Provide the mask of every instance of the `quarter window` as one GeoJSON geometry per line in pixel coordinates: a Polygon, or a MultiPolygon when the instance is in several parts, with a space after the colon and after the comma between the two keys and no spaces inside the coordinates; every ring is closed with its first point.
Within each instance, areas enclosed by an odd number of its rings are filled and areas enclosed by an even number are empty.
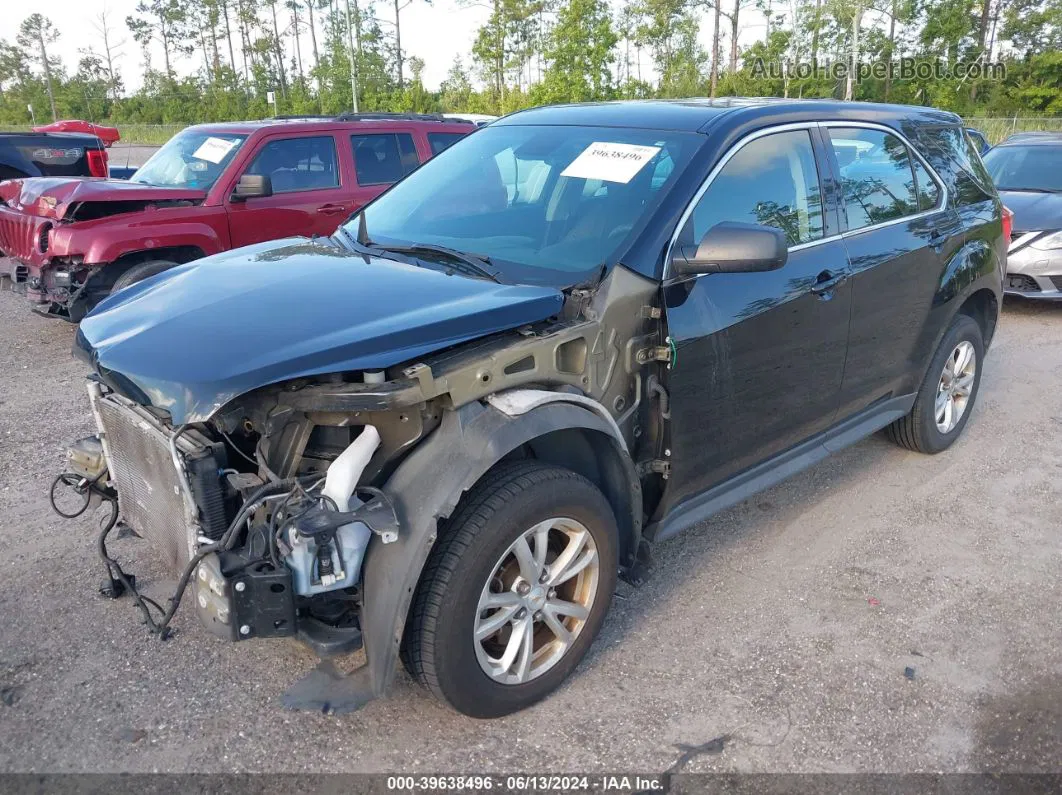
{"type": "Polygon", "coordinates": [[[840,172],[849,230],[854,230],[915,214],[919,207],[910,155],[906,145],[896,136],[878,130],[859,128],[828,128],[829,134],[840,172]]]}
{"type": "Polygon", "coordinates": [[[770,134],[753,140],[737,151],[717,174],[695,207],[690,220],[683,231],[682,238],[691,244],[702,239],[706,232],[720,222],[731,221],[759,224],[778,228],[784,232],[790,247],[822,238],[824,233],[821,191],[810,135],[807,130],[795,130],[770,134]]]}
{"type": "Polygon", "coordinates": [[[282,193],[339,187],[340,182],[335,143],[332,136],[304,137],[275,140],[266,143],[248,168],[246,173],[270,177],[273,193],[282,193]]]}
{"type": "Polygon", "coordinates": [[[940,188],[919,160],[913,157],[912,161],[915,174],[918,199],[918,207],[920,211],[926,211],[935,208],[940,198],[940,188]]]}
{"type": "Polygon", "coordinates": [[[398,181],[418,167],[420,163],[412,137],[409,133],[378,133],[351,136],[357,179],[361,186],[378,185],[388,185],[398,181]]]}

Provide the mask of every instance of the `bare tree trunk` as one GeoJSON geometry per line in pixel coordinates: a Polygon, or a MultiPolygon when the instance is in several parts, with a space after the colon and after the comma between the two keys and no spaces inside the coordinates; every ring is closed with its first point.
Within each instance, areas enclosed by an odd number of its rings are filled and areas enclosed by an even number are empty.
{"type": "MultiPolygon", "coordinates": [[[[314,4],[317,0],[310,0],[308,3],[309,25],[311,36],[312,49],[314,62],[313,69],[317,68],[319,64],[319,57],[318,46],[316,38],[314,11],[314,4]]],[[[317,78],[318,90],[320,90],[320,80],[317,78]]]]}
{"type": "MultiPolygon", "coordinates": [[[[986,46],[989,27],[989,19],[991,15],[992,0],[983,0],[978,30],[978,41],[979,57],[983,60],[987,60],[986,50],[986,46]]],[[[976,100],[978,89],[977,83],[971,81],[970,94],[971,100],[976,100]]]]}
{"type": "Polygon", "coordinates": [[[218,46],[218,37],[215,18],[212,15],[209,19],[210,27],[210,41],[213,52],[213,68],[215,76],[219,75],[221,65],[220,54],[218,46]]]}
{"type": "Polygon", "coordinates": [[[811,63],[815,64],[817,60],[821,22],[821,10],[822,0],[815,0],[815,7],[812,25],[811,56],[811,63]]]}
{"type": "Polygon", "coordinates": [[[114,65],[114,59],[119,54],[114,52],[114,47],[121,46],[122,42],[112,44],[110,37],[110,32],[107,20],[107,11],[105,10],[98,15],[99,24],[95,26],[102,36],[104,53],[107,66],[108,81],[112,97],[115,101],[119,99],[118,92],[118,83],[114,65]]]}
{"type": "Polygon", "coordinates": [[[274,46],[278,69],[278,76],[280,81],[282,97],[286,100],[287,96],[286,94],[287,88],[283,49],[280,37],[276,9],[276,0],[273,0],[270,4],[272,13],[274,40],[274,46]]]}
{"type": "Polygon", "coordinates": [[[403,59],[401,43],[400,16],[400,0],[394,0],[395,14],[396,59],[397,61],[397,70],[398,86],[400,90],[403,86],[403,59]]]}
{"type": "Polygon", "coordinates": [[[234,74],[236,75],[237,67],[234,55],[234,50],[232,40],[229,15],[228,0],[221,0],[221,5],[224,16],[225,31],[230,59],[230,65],[234,74]]]}
{"type": "Polygon", "coordinates": [[[301,51],[299,31],[299,21],[297,12],[298,6],[297,2],[291,3],[292,21],[292,35],[294,42],[296,57],[296,61],[300,84],[304,86],[305,82],[301,56],[301,51]]]}
{"type": "Polygon", "coordinates": [[[241,44],[241,52],[244,81],[248,84],[250,83],[249,76],[248,54],[251,50],[247,16],[244,6],[244,0],[236,0],[237,4],[237,19],[241,44]]]}
{"type": "Polygon", "coordinates": [[[854,97],[855,73],[858,66],[859,48],[859,39],[861,19],[863,11],[862,5],[857,2],[854,10],[852,24],[852,39],[848,73],[846,80],[845,101],[851,101],[854,97]]]}
{"type": "Polygon", "coordinates": [[[730,19],[731,23],[731,39],[730,70],[732,73],[737,71],[738,56],[739,18],[742,0],[734,0],[733,14],[730,19]]]}
{"type": "Polygon", "coordinates": [[[197,26],[201,42],[204,64],[208,80],[212,85],[214,81],[214,73],[211,67],[209,52],[206,41],[205,31],[201,21],[197,21],[197,26]]]}
{"type": "Polygon", "coordinates": [[[714,23],[712,45],[712,61],[710,77],[710,97],[715,98],[717,94],[719,71],[719,63],[721,55],[720,44],[720,36],[721,0],[715,0],[714,5],[714,23]]]}
{"type": "Polygon", "coordinates": [[[47,91],[49,99],[52,118],[53,122],[57,121],[57,113],[54,95],[51,68],[48,57],[43,32],[43,24],[37,27],[38,40],[41,53],[41,59],[46,79],[47,91]]]}
{"type": "Polygon", "coordinates": [[[887,102],[890,95],[892,83],[892,65],[895,43],[895,33],[897,6],[896,0],[892,0],[890,11],[890,19],[888,39],[888,49],[886,61],[887,68],[884,86],[884,98],[887,102]]]}
{"type": "Polygon", "coordinates": [[[162,41],[164,56],[164,66],[168,77],[172,72],[170,57],[170,36],[164,16],[160,14],[160,34],[162,41]]]}

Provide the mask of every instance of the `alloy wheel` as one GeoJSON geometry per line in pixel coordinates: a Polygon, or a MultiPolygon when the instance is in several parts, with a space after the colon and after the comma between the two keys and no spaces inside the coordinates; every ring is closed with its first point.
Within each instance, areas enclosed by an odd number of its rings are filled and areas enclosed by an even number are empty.
{"type": "Polygon", "coordinates": [[[482,670],[494,680],[504,684],[522,684],[541,676],[563,658],[580,634],[592,609],[600,577],[600,558],[592,534],[583,524],[571,518],[558,517],[539,522],[521,534],[499,559],[485,585],[478,603],[473,632],[476,655],[482,670]]]}
{"type": "Polygon", "coordinates": [[[939,381],[935,403],[935,419],[938,430],[943,434],[949,433],[958,425],[968,406],[976,375],[977,363],[976,351],[971,343],[965,340],[958,343],[947,360],[939,381]]]}

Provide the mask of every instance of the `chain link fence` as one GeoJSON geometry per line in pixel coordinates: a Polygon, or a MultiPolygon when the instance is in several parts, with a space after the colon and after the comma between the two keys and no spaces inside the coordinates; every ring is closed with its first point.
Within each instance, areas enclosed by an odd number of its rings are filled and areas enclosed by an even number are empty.
{"type": "Polygon", "coordinates": [[[1062,133],[1062,117],[968,117],[964,119],[967,126],[975,128],[983,132],[991,144],[995,145],[1014,133],[1025,132],[1057,132],[1062,133]]]}

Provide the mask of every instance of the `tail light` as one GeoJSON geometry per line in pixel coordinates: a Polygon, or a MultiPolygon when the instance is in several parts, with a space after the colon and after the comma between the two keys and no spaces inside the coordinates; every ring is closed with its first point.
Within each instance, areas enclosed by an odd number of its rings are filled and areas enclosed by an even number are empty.
{"type": "Polygon", "coordinates": [[[105,149],[100,149],[96,150],[87,150],[87,154],[89,173],[95,177],[106,177],[109,175],[108,162],[108,155],[105,149]]]}
{"type": "Polygon", "coordinates": [[[1002,210],[1002,225],[1004,240],[1009,244],[1012,234],[1014,213],[1008,208],[1005,205],[1002,210]]]}

